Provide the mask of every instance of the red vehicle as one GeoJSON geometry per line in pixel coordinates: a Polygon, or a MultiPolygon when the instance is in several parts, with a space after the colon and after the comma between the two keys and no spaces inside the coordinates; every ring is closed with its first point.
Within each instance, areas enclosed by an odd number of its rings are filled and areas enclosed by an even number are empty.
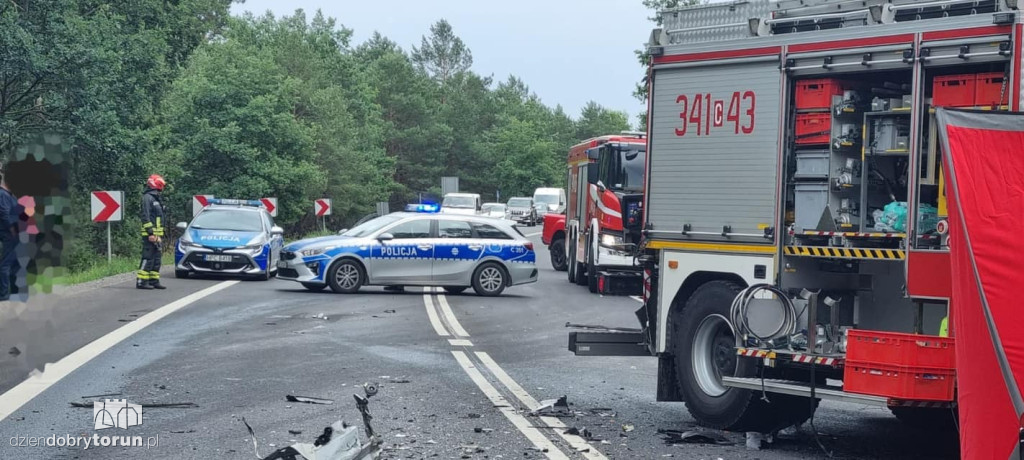
{"type": "Polygon", "coordinates": [[[545,214],[543,220],[542,242],[549,247],[552,266],[556,271],[566,271],[568,267],[565,246],[565,214],[545,214]]]}
{"type": "Polygon", "coordinates": [[[568,160],[568,193],[565,230],[566,236],[568,279],[580,285],[588,285],[591,292],[611,293],[622,290],[638,294],[641,280],[640,268],[634,259],[641,237],[643,214],[643,194],[646,165],[646,135],[639,133],[625,133],[592,138],[571,148],[568,160]]]}

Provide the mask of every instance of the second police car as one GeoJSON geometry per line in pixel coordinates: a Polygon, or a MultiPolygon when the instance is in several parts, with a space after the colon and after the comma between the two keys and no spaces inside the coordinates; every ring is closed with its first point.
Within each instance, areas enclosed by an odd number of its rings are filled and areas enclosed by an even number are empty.
{"type": "Polygon", "coordinates": [[[282,251],[278,279],[297,281],[309,290],[320,290],[329,287],[338,293],[353,293],[365,285],[404,286],[440,286],[450,293],[460,293],[471,286],[478,295],[497,296],[508,286],[536,282],[538,274],[533,244],[519,233],[510,222],[479,216],[437,214],[437,205],[412,205],[407,211],[380,216],[333,236],[307,239],[288,244],[282,251]]]}
{"type": "Polygon", "coordinates": [[[267,280],[277,271],[276,265],[283,243],[283,229],[274,225],[273,219],[258,200],[242,200],[210,199],[208,205],[200,211],[189,224],[181,222],[176,225],[183,233],[176,246],[175,255],[175,276],[181,279],[195,273],[224,274],[239,275],[267,280]]]}

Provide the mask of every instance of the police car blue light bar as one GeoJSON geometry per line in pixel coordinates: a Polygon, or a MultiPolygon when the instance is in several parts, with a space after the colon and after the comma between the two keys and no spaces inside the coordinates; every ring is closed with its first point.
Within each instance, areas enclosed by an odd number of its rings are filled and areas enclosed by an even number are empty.
{"type": "Polygon", "coordinates": [[[238,205],[247,206],[264,207],[262,201],[258,200],[250,200],[228,199],[218,199],[214,198],[207,201],[211,205],[215,204],[220,205],[238,205]]]}
{"type": "Polygon", "coordinates": [[[439,212],[441,206],[435,204],[424,203],[426,204],[410,204],[406,206],[406,212],[434,213],[439,212]]]}

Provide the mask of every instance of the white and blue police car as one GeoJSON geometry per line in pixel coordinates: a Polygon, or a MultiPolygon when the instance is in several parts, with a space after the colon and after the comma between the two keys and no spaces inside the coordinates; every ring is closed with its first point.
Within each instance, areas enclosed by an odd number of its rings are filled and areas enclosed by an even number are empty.
{"type": "Polygon", "coordinates": [[[536,256],[533,245],[511,223],[482,216],[438,214],[438,205],[409,205],[406,211],[381,216],[331,236],[301,240],[289,244],[282,250],[278,271],[278,279],[297,281],[310,290],[317,291],[329,286],[336,293],[354,293],[365,285],[398,286],[440,286],[450,293],[461,293],[471,286],[479,296],[499,296],[507,286],[537,282],[536,256]]]}
{"type": "Polygon", "coordinates": [[[182,232],[175,249],[175,274],[177,278],[185,278],[192,274],[216,274],[237,275],[265,280],[271,278],[277,271],[276,265],[283,245],[283,229],[274,225],[273,219],[259,200],[241,200],[211,199],[206,207],[197,214],[190,223],[181,222],[176,225],[182,232]]]}

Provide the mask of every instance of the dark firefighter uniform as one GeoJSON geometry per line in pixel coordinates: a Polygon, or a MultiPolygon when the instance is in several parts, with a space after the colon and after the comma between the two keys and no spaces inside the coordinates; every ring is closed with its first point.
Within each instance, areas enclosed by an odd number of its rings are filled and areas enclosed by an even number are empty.
{"type": "Polygon", "coordinates": [[[142,196],[141,218],[143,223],[141,231],[142,241],[142,259],[137,276],[137,289],[166,289],[160,282],[160,273],[162,238],[164,234],[163,222],[164,210],[161,201],[160,193],[166,184],[163,178],[158,175],[153,175],[147,181],[147,187],[142,196]]]}

